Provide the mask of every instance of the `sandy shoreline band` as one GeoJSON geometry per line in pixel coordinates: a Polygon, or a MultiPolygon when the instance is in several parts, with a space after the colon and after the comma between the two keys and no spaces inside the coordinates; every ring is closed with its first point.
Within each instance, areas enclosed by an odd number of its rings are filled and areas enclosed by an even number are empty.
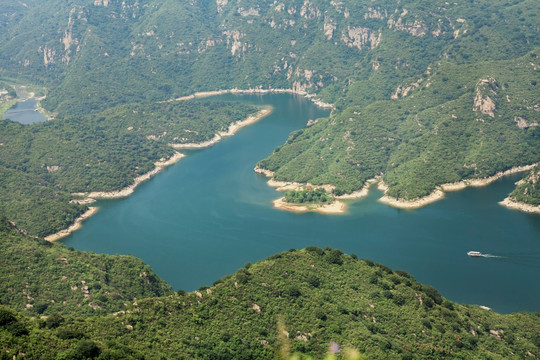
{"type": "MultiPolygon", "coordinates": [[[[81,204],[92,204],[98,199],[114,199],[123,198],[131,195],[138,185],[154,176],[165,168],[177,162],[187,155],[176,151],[170,158],[161,160],[154,163],[155,167],[154,169],[142,175],[135,178],[133,184],[117,191],[105,192],[76,193],[72,194],[78,198],[71,201],[81,204]]],[[[47,236],[44,240],[51,241],[55,241],[67,236],[81,227],[81,222],[85,220],[97,212],[98,207],[89,207],[89,210],[82,215],[68,228],[47,236]]],[[[249,117],[244,120],[231,124],[227,132],[227,136],[232,136],[241,128],[257,121],[270,114],[273,110],[270,106],[261,110],[255,115],[249,117]]]]}
{"type": "MultiPolygon", "coordinates": [[[[282,192],[292,190],[300,190],[307,186],[314,188],[321,188],[328,192],[332,192],[335,188],[335,185],[328,184],[320,185],[314,185],[310,183],[289,182],[276,180],[273,178],[274,172],[256,166],[253,171],[269,178],[266,185],[276,188],[276,191],[282,192]]],[[[380,181],[380,177],[376,177],[366,181],[362,188],[351,193],[335,196],[335,199],[344,200],[360,199],[368,195],[370,187],[380,181]]]]}
{"type": "MultiPolygon", "coordinates": [[[[530,170],[539,164],[537,163],[528,165],[515,167],[486,178],[464,180],[459,182],[449,183],[439,185],[433,192],[426,196],[412,200],[405,200],[392,197],[386,194],[388,190],[388,186],[378,177],[366,181],[362,189],[352,192],[354,193],[336,196],[336,199],[359,199],[368,195],[370,187],[376,183],[379,190],[384,191],[384,196],[377,201],[393,207],[403,209],[417,209],[444,198],[445,192],[462,190],[468,187],[479,187],[488,185],[502,177],[530,170]]],[[[267,185],[275,187],[277,191],[297,190],[304,186],[310,186],[323,188],[327,191],[333,190],[336,186],[330,185],[314,186],[308,183],[306,184],[291,182],[277,181],[273,179],[274,172],[256,166],[254,171],[269,178],[267,185]]],[[[532,213],[540,213],[540,207],[536,207],[528,204],[515,202],[508,198],[500,202],[501,205],[506,206],[510,208],[532,213]]]]}
{"type": "Polygon", "coordinates": [[[176,144],[167,144],[175,149],[197,149],[204,148],[212,146],[223,139],[225,137],[229,137],[234,135],[237,131],[246,126],[253,124],[267,116],[272,113],[273,109],[270,107],[265,107],[254,115],[250,116],[243,120],[235,122],[230,124],[228,130],[224,132],[220,132],[215,135],[213,139],[204,142],[198,143],[176,144]]]}
{"type": "MultiPolygon", "coordinates": [[[[442,184],[437,187],[432,193],[426,196],[412,200],[407,200],[399,199],[386,195],[388,188],[382,181],[379,184],[378,188],[386,194],[377,201],[379,201],[393,207],[404,209],[416,209],[424,206],[444,198],[445,192],[462,190],[468,187],[479,187],[486,186],[497,180],[501,179],[502,177],[533,169],[538,163],[528,165],[514,167],[503,172],[499,172],[492,176],[478,179],[469,179],[458,182],[442,184]]],[[[515,209],[520,209],[517,207],[512,207],[515,209]]],[[[500,203],[504,205],[503,202],[500,203]]]]}
{"type": "Polygon", "coordinates": [[[288,94],[299,95],[304,97],[310,100],[319,107],[324,108],[333,109],[335,105],[328,103],[324,102],[321,100],[316,98],[316,94],[311,94],[305,91],[292,89],[264,89],[260,88],[248,89],[240,89],[234,88],[232,89],[218,90],[214,91],[198,92],[191,95],[185,96],[170,100],[167,102],[178,101],[183,101],[220,95],[229,94],[241,95],[258,94],[270,94],[268,93],[277,94],[288,94]]]}
{"type": "Polygon", "coordinates": [[[186,155],[179,152],[175,152],[169,159],[163,159],[159,161],[154,163],[155,167],[154,169],[142,175],[135,178],[133,184],[122,189],[117,191],[105,192],[76,193],[72,194],[76,196],[85,197],[82,201],[92,201],[88,199],[113,199],[126,197],[130,195],[134,192],[135,188],[143,182],[148,180],[155,175],[161,171],[165,168],[177,162],[181,159],[186,156],[186,155]]]}
{"type": "Polygon", "coordinates": [[[69,235],[73,232],[77,230],[82,227],[82,222],[84,221],[93,215],[98,211],[98,207],[89,207],[87,211],[79,216],[71,226],[54,234],[49,235],[44,238],[46,241],[53,242],[65,237],[69,235]]]}
{"type": "Polygon", "coordinates": [[[273,201],[274,208],[299,213],[303,213],[311,211],[320,213],[325,214],[342,214],[345,212],[346,206],[343,202],[336,200],[329,204],[294,204],[286,202],[284,197],[282,197],[273,201]]]}
{"type": "Polygon", "coordinates": [[[508,197],[503,200],[503,201],[499,202],[499,204],[508,208],[525,212],[529,213],[533,213],[540,214],[540,205],[536,206],[520,202],[518,202],[508,197]]]}
{"type": "MultiPolygon", "coordinates": [[[[284,197],[282,197],[273,201],[274,208],[299,213],[310,212],[308,211],[317,212],[323,214],[343,214],[346,210],[346,204],[338,200],[342,197],[336,197],[332,203],[328,204],[321,203],[313,204],[296,204],[286,202],[284,197]]],[[[301,191],[306,187],[321,188],[330,193],[336,187],[333,185],[315,185],[308,183],[287,182],[274,180],[272,171],[255,166],[254,170],[255,172],[263,175],[269,178],[266,185],[273,187],[278,191],[283,192],[291,190],[301,191]]],[[[357,198],[361,191],[350,194],[356,197],[350,197],[348,199],[357,198]]],[[[363,187],[362,192],[366,191],[363,187]]],[[[369,188],[366,183],[365,187],[369,188]]]]}
{"type": "Polygon", "coordinates": [[[289,182],[276,180],[273,178],[274,172],[257,166],[254,168],[254,172],[265,176],[270,179],[266,182],[268,186],[276,188],[276,191],[284,192],[285,191],[294,190],[298,191],[302,189],[307,186],[313,188],[321,188],[330,193],[336,187],[333,185],[314,185],[310,183],[289,182]]]}

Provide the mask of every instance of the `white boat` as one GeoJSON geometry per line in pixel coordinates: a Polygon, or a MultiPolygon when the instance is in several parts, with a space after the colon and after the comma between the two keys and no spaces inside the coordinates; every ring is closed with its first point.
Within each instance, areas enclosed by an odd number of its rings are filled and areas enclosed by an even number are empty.
{"type": "Polygon", "coordinates": [[[484,255],[480,252],[476,251],[471,251],[467,252],[467,255],[473,257],[481,257],[484,255]]]}

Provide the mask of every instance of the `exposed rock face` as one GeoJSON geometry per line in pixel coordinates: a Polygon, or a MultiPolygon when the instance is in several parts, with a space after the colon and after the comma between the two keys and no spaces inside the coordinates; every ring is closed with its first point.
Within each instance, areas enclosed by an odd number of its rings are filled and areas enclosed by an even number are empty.
{"type": "Polygon", "coordinates": [[[259,11],[260,10],[252,8],[248,9],[240,8],[239,7],[238,12],[242,17],[251,16],[260,16],[259,11]]]}
{"type": "Polygon", "coordinates": [[[399,86],[391,97],[391,99],[395,100],[399,98],[400,97],[406,97],[410,92],[414,90],[422,83],[423,79],[424,78],[420,78],[420,79],[413,83],[407,86],[399,86]]]}
{"type": "Polygon", "coordinates": [[[347,33],[343,32],[341,39],[350,47],[356,47],[360,50],[364,47],[369,44],[370,48],[372,49],[378,46],[380,42],[383,34],[379,31],[377,35],[374,31],[369,28],[359,27],[352,27],[354,28],[349,28],[347,33]]]}
{"type": "Polygon", "coordinates": [[[303,5],[300,10],[300,16],[304,17],[306,19],[312,19],[317,18],[321,16],[321,13],[319,9],[315,6],[308,0],[305,0],[303,5]]]}
{"type": "Polygon", "coordinates": [[[110,3],[110,0],[95,0],[94,2],[94,6],[103,6],[107,7],[110,3]]]}
{"type": "MultiPolygon", "coordinates": [[[[78,39],[73,37],[73,26],[76,18],[79,20],[88,21],[84,16],[83,12],[79,9],[78,13],[76,8],[72,8],[70,12],[69,17],[67,28],[64,33],[64,35],[61,41],[63,43],[65,52],[62,61],[68,65],[71,59],[70,56],[72,51],[71,48],[74,45],[78,45],[79,43],[78,39]],[[77,12],[77,17],[74,16],[77,12]]],[[[78,46],[76,50],[78,52],[80,48],[78,46]]]]}
{"type": "Polygon", "coordinates": [[[538,122],[534,121],[535,122],[528,122],[527,119],[524,118],[519,116],[515,116],[514,119],[514,120],[519,128],[521,129],[525,129],[531,127],[537,126],[539,125],[538,122]]]}
{"type": "Polygon", "coordinates": [[[495,102],[486,94],[489,93],[496,95],[495,89],[496,87],[496,83],[495,79],[489,77],[479,81],[476,86],[476,93],[473,107],[473,111],[477,112],[479,111],[484,114],[494,118],[494,113],[496,109],[495,102]]]}
{"type": "Polygon", "coordinates": [[[224,7],[228,4],[228,0],[216,0],[217,7],[217,11],[221,13],[222,12],[224,7]]]}
{"type": "Polygon", "coordinates": [[[236,30],[231,30],[229,31],[224,31],[223,33],[227,38],[227,46],[231,48],[231,52],[233,56],[238,52],[245,51],[245,44],[243,44],[240,40],[246,35],[236,30]]]}
{"type": "Polygon", "coordinates": [[[414,20],[414,22],[406,21],[405,22],[404,17],[409,13],[405,8],[396,21],[392,17],[388,20],[387,24],[390,29],[394,28],[394,29],[407,32],[414,36],[421,37],[427,33],[428,29],[427,25],[421,21],[417,19],[414,20]]]}
{"type": "Polygon", "coordinates": [[[43,62],[46,68],[50,64],[56,63],[55,62],[56,50],[51,48],[49,48],[46,46],[38,48],[38,52],[43,53],[43,62]]]}
{"type": "Polygon", "coordinates": [[[382,10],[379,8],[376,9],[369,7],[367,13],[364,14],[364,19],[374,18],[377,19],[383,19],[387,17],[388,15],[386,10],[382,10]]]}
{"type": "Polygon", "coordinates": [[[330,22],[326,22],[325,20],[324,27],[324,33],[328,40],[331,40],[333,36],[334,32],[336,28],[336,25],[330,22]]]}

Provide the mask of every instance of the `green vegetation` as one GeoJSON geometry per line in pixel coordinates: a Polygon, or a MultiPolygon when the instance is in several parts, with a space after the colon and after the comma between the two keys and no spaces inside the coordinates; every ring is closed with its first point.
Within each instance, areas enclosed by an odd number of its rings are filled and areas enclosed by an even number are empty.
{"type": "Polygon", "coordinates": [[[456,65],[446,62],[431,70],[408,96],[394,100],[378,101],[366,106],[352,106],[310,127],[293,133],[285,144],[277,149],[271,156],[260,162],[259,166],[274,171],[276,180],[307,182],[318,184],[336,184],[336,194],[353,191],[361,188],[366,180],[381,174],[390,188],[388,193],[397,198],[412,199],[427,195],[438,185],[468,179],[486,177],[515,166],[535,163],[540,157],[540,126],[528,126],[537,119],[537,111],[533,108],[539,99],[531,80],[540,79],[540,73],[532,69],[539,66],[536,59],[529,54],[516,60],[479,63],[472,65],[456,65]],[[493,114],[485,113],[475,107],[475,99],[488,97],[494,102],[493,114]]]}
{"type": "Polygon", "coordinates": [[[288,354],[323,358],[332,342],[344,349],[356,349],[368,359],[439,358],[495,359],[518,358],[540,354],[540,317],[536,314],[521,313],[505,315],[485,311],[476,306],[464,306],[446,300],[431,286],[420,284],[404,271],[393,271],[385,266],[344,254],[337,249],[312,247],[276,254],[267,259],[245,267],[196,292],[148,298],[149,293],[162,294],[168,291],[148,268],[128,257],[97,256],[69,250],[57,245],[46,245],[8,230],[2,234],[2,251],[4,264],[15,251],[33,254],[30,260],[16,259],[5,269],[12,274],[14,263],[22,262],[21,268],[30,265],[26,278],[17,282],[6,275],[10,282],[2,281],[2,303],[10,307],[0,306],[0,346],[8,358],[23,352],[30,358],[110,358],[263,359],[288,358],[288,354]],[[81,282],[84,278],[89,288],[90,297],[84,297],[81,282]],[[32,269],[49,269],[42,275],[32,269]],[[29,318],[41,312],[48,317],[29,318]],[[40,256],[44,259],[34,266],[33,261],[40,256]],[[100,304],[101,308],[94,309],[87,304],[100,304]],[[27,302],[34,304],[32,308],[24,307],[27,302]],[[41,281],[45,276],[55,281],[41,281]],[[123,311],[109,314],[120,307],[123,311]],[[115,276],[121,273],[132,275],[115,276]]]}
{"type": "Polygon", "coordinates": [[[441,183],[492,175],[498,171],[540,160],[537,120],[540,41],[535,21],[539,11],[535,0],[458,2],[451,7],[441,0],[422,4],[414,0],[397,3],[388,0],[331,2],[290,0],[282,4],[245,0],[224,3],[210,2],[181,3],[161,0],[132,4],[49,0],[45,2],[1,5],[2,13],[11,14],[0,26],[0,75],[5,83],[34,83],[31,89],[48,95],[41,105],[57,118],[56,122],[23,129],[11,124],[1,126],[0,144],[9,133],[10,145],[0,147],[1,188],[0,211],[34,235],[47,235],[72,222],[85,208],[69,202],[70,192],[119,189],[172,153],[166,142],[205,141],[249,109],[202,109],[207,105],[188,106],[166,101],[198,91],[238,88],[292,88],[310,93],[336,105],[331,117],[295,133],[259,166],[275,171],[277,179],[336,185],[336,195],[360,189],[367,179],[383,174],[391,196],[410,200],[428,194],[441,183]],[[52,204],[46,212],[44,202],[52,204]]]}
{"type": "Polygon", "coordinates": [[[133,256],[118,256],[101,255],[75,250],[64,245],[31,238],[22,234],[8,222],[5,217],[0,217],[0,261],[2,268],[0,275],[0,303],[10,307],[29,316],[44,315],[59,313],[63,315],[74,314],[81,316],[110,313],[126,309],[124,303],[140,298],[165,295],[171,293],[171,287],[156,276],[149,266],[133,256]]]}
{"type": "MultiPolygon", "coordinates": [[[[358,351],[370,359],[455,358],[502,359],[540,357],[540,319],[537,313],[501,315],[447,301],[432,287],[418,283],[409,274],[329,249],[312,248],[278,254],[217,281],[215,285],[190,294],[174,294],[145,264],[129,256],[109,256],[83,253],[26,236],[12,227],[7,218],[32,235],[43,236],[68,226],[87,206],[69,202],[75,192],[120,190],[175,151],[167,144],[205,141],[257,109],[240,104],[209,101],[167,102],[192,92],[236,88],[292,88],[314,94],[336,106],[331,116],[295,133],[258,166],[274,171],[276,179],[336,185],[335,195],[360,189],[368,179],[382,174],[392,196],[409,200],[425,195],[442,183],[487,176],[517,166],[540,161],[540,128],[538,124],[540,74],[537,0],[474,0],[448,4],[443,1],[344,0],[336,3],[322,0],[183,2],[165,0],[133,1],[27,0],[0,4],[0,76],[6,93],[0,101],[0,115],[9,107],[15,90],[7,84],[35,83],[45,109],[56,117],[54,121],[26,126],[6,121],[0,123],[0,215],[0,265],[0,357],[79,359],[151,358],[272,359],[290,352],[322,358],[332,342],[358,351]]],[[[537,167],[511,195],[518,201],[539,204],[537,167]]],[[[292,197],[306,199],[309,193],[295,192],[292,197]]]]}
{"type": "Polygon", "coordinates": [[[311,189],[306,187],[302,190],[290,190],[285,193],[285,201],[289,203],[294,203],[298,204],[307,203],[332,203],[334,199],[324,189],[320,188],[311,189]]]}
{"type": "Polygon", "coordinates": [[[532,169],[528,175],[524,177],[522,181],[518,185],[514,191],[509,195],[510,198],[516,201],[536,206],[540,206],[540,165],[538,165],[533,169],[532,169]]]}
{"type": "Polygon", "coordinates": [[[13,99],[17,97],[15,91],[10,85],[0,81],[0,119],[2,119],[4,115],[17,101],[13,99]]]}
{"type": "Polygon", "coordinates": [[[0,101],[0,119],[3,118],[3,117],[8,110],[16,104],[16,100],[11,100],[7,101],[0,101]]]}
{"type": "Polygon", "coordinates": [[[53,121],[28,125],[5,121],[0,123],[0,205],[0,212],[33,235],[44,236],[67,227],[85,210],[87,206],[69,202],[74,198],[71,193],[118,190],[132,184],[134,178],[153,169],[155,161],[172,156],[174,150],[167,144],[199,142],[213,138],[215,134],[228,128],[230,123],[241,120],[258,110],[255,106],[233,102],[193,100],[158,104],[133,104],[119,106],[95,115],[59,118],[53,121]]]}

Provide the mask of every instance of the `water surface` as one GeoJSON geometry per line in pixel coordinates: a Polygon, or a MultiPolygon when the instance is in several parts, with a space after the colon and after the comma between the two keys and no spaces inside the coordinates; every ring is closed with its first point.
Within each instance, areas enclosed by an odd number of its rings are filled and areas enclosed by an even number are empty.
{"type": "MultiPolygon", "coordinates": [[[[374,187],[367,198],[348,202],[348,214],[330,216],[313,213],[297,214],[273,209],[271,201],[281,195],[266,185],[266,178],[252,172],[255,164],[284,142],[292,130],[302,128],[308,120],[329,114],[302,98],[288,95],[242,96],[242,101],[275,106],[273,114],[210,148],[196,151],[140,186],[131,197],[119,200],[100,201],[100,211],[85,223],[82,229],[65,240],[66,245],[84,250],[113,254],[131,254],[142,259],[176,289],[194,290],[238,269],[249,261],[253,262],[281,251],[313,245],[321,247],[329,246],[409,272],[421,282],[433,285],[445,296],[454,301],[490,306],[499,312],[540,311],[540,217],[506,209],[496,204],[511,191],[516,177],[508,177],[489,186],[449,193],[445,199],[418,210],[410,211],[398,210],[376,202],[381,195],[374,187]],[[469,258],[466,254],[470,249],[505,256],[501,258],[469,258]]],[[[229,94],[221,98],[235,98],[229,94]]]]}
{"type": "Polygon", "coordinates": [[[42,122],[48,119],[40,113],[37,109],[37,100],[33,98],[30,98],[25,100],[18,102],[4,114],[3,120],[9,119],[23,124],[30,124],[38,122],[42,122]]]}

